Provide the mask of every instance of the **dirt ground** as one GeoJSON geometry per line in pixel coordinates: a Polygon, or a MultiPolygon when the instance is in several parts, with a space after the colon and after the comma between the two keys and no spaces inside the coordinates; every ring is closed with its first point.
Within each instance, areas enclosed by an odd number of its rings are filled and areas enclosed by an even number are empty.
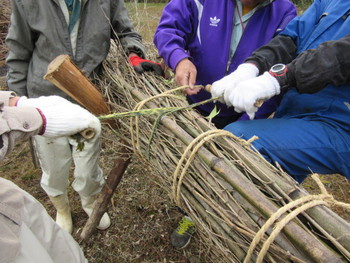
{"type": "MultiPolygon", "coordinates": [[[[175,208],[166,194],[157,185],[149,172],[136,163],[132,163],[129,167],[115,193],[109,211],[113,225],[107,231],[96,231],[88,243],[81,243],[86,257],[92,263],[143,262],[207,262],[205,252],[201,248],[200,241],[194,237],[192,243],[184,250],[179,251],[172,248],[169,239],[170,232],[176,225],[181,215],[175,208]]],[[[40,186],[41,170],[33,166],[29,142],[17,143],[15,149],[10,156],[0,162],[0,168],[1,176],[11,180],[38,199],[45,207],[51,216],[55,218],[55,211],[45,193],[40,186]]],[[[69,194],[72,210],[74,225],[74,231],[73,235],[77,241],[86,221],[87,217],[80,204],[80,200],[76,192],[69,187],[69,194]]],[[[115,156],[110,156],[109,150],[104,142],[101,158],[101,166],[107,175],[115,156]]]]}
{"type": "MultiPolygon", "coordinates": [[[[202,262],[209,262],[205,249],[195,234],[190,245],[184,250],[176,250],[171,247],[169,237],[172,230],[176,225],[181,216],[177,211],[167,194],[158,186],[151,173],[135,161],[129,167],[122,181],[115,192],[109,212],[112,220],[112,225],[107,231],[96,231],[88,243],[80,243],[86,256],[90,263],[157,262],[195,263],[202,262]]],[[[51,216],[55,218],[55,212],[45,193],[40,186],[41,169],[33,165],[29,142],[18,142],[12,154],[0,162],[0,168],[1,176],[13,181],[22,188],[30,193],[43,204],[51,216]]],[[[337,200],[350,203],[350,182],[340,175],[323,175],[322,180],[328,190],[337,200]]],[[[86,215],[81,208],[78,195],[70,188],[69,193],[74,220],[74,237],[79,241],[79,235],[87,219],[86,215]]],[[[103,143],[101,158],[101,166],[107,176],[115,156],[111,156],[110,149],[114,146],[110,142],[110,132],[104,128],[103,143]]],[[[145,23],[134,16],[134,20],[143,31],[152,30],[159,17],[159,8],[153,13],[149,13],[142,4],[137,11],[149,14],[150,23],[145,23]]],[[[318,189],[311,180],[307,179],[302,185],[311,193],[318,193],[318,189]]],[[[339,208],[336,212],[350,222],[350,213],[339,208]]],[[[3,76],[0,80],[0,87],[5,85],[3,76]]],[[[150,36],[146,34],[145,40],[150,41],[150,36]]],[[[2,76],[6,70],[2,69],[2,76]]]]}

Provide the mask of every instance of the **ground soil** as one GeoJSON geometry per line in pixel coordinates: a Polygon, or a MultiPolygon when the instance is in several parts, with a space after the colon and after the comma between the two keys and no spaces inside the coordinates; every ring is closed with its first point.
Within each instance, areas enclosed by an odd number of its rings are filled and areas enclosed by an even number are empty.
{"type": "MultiPolygon", "coordinates": [[[[190,245],[185,250],[176,250],[170,245],[169,236],[172,230],[176,225],[181,216],[176,209],[165,192],[159,188],[152,173],[134,161],[129,167],[116,191],[113,196],[109,211],[112,221],[112,225],[107,231],[96,231],[88,243],[80,243],[88,260],[93,263],[152,262],[190,262],[194,263],[201,262],[209,262],[205,249],[195,234],[190,245]]],[[[18,143],[12,153],[5,159],[0,162],[0,168],[1,176],[13,181],[22,188],[30,193],[42,203],[52,217],[55,217],[55,211],[40,185],[41,170],[33,165],[30,143],[27,141],[18,143]]],[[[337,200],[350,203],[350,182],[340,175],[323,175],[322,180],[327,189],[337,200]]],[[[149,10],[143,5],[139,5],[138,10],[142,15],[132,17],[144,34],[146,41],[151,41],[151,35],[146,32],[154,30],[154,26],[158,21],[161,9],[151,6],[149,10]],[[144,23],[140,18],[148,19],[149,23],[144,23]]],[[[74,220],[74,238],[79,241],[79,235],[87,219],[86,215],[81,207],[78,195],[70,188],[69,193],[74,220]]],[[[112,136],[108,130],[104,129],[103,145],[101,156],[101,166],[107,176],[111,168],[113,161],[116,156],[112,156],[110,150],[112,146],[107,138],[112,136]]],[[[302,185],[311,193],[320,193],[312,179],[307,179],[302,185]]],[[[337,213],[350,222],[350,213],[340,209],[336,209],[337,213]]],[[[0,80],[0,86],[4,87],[5,83],[3,76],[0,80]]],[[[5,74],[6,70],[2,68],[1,75],[5,74]]]]}

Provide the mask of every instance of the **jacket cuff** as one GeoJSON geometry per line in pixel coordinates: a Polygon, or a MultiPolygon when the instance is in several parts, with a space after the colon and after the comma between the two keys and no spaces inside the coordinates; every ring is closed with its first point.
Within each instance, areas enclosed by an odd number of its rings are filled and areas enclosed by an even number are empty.
{"type": "Polygon", "coordinates": [[[266,70],[261,67],[257,61],[249,59],[248,59],[244,61],[244,63],[248,63],[253,64],[259,69],[259,75],[263,74],[266,70]]]}
{"type": "Polygon", "coordinates": [[[169,59],[169,65],[174,71],[178,63],[182,60],[186,58],[187,58],[191,57],[185,52],[181,49],[176,49],[170,54],[169,59]]]}
{"type": "Polygon", "coordinates": [[[46,118],[42,111],[38,108],[35,109],[39,112],[39,113],[41,117],[43,122],[42,125],[42,126],[38,134],[38,135],[42,135],[44,134],[46,130],[46,126],[47,122],[46,118]]]}
{"type": "Polygon", "coordinates": [[[286,65],[287,69],[286,74],[282,76],[275,76],[280,86],[281,90],[290,89],[288,88],[294,87],[296,86],[295,71],[295,67],[293,63],[289,63],[291,64],[286,65]]]}
{"type": "Polygon", "coordinates": [[[11,91],[1,91],[0,96],[0,101],[4,103],[4,106],[9,106],[10,97],[11,98],[16,97],[16,93],[11,91]]]}

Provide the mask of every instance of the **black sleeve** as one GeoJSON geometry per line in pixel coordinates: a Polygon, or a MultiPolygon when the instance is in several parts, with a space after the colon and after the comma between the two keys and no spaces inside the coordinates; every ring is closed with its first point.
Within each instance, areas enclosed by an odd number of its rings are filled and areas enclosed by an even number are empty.
{"type": "Polygon", "coordinates": [[[283,35],[277,35],[265,45],[253,52],[252,56],[246,59],[245,63],[246,62],[255,64],[259,69],[260,75],[264,72],[269,70],[273,65],[278,63],[287,64],[291,62],[296,57],[296,53],[297,49],[296,44],[293,39],[289,36],[283,35]]]}
{"type": "Polygon", "coordinates": [[[296,59],[287,65],[289,78],[292,85],[295,85],[299,92],[304,93],[312,93],[317,92],[325,87],[326,85],[331,84],[338,86],[350,82],[350,35],[349,35],[339,40],[325,42],[319,45],[317,49],[313,49],[307,50],[299,54],[296,59]]]}

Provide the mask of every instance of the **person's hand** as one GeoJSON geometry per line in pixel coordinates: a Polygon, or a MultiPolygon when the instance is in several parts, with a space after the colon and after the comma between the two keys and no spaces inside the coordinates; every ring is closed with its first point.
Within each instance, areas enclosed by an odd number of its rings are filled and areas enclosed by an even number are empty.
{"type": "Polygon", "coordinates": [[[188,95],[192,95],[197,94],[200,90],[200,88],[194,88],[195,83],[196,81],[197,71],[195,65],[187,58],[182,60],[177,64],[175,71],[175,81],[178,86],[183,86],[187,85],[190,86],[183,91],[188,95]]]}
{"type": "Polygon", "coordinates": [[[276,78],[266,71],[264,74],[258,77],[248,80],[239,83],[233,91],[231,92],[229,97],[227,98],[230,102],[236,112],[246,112],[251,119],[253,119],[258,108],[257,102],[261,100],[266,100],[280,93],[280,87],[279,83],[276,78]]]}
{"type": "Polygon", "coordinates": [[[231,106],[230,102],[226,99],[239,82],[253,78],[257,77],[257,76],[259,72],[258,68],[253,64],[249,63],[244,63],[240,65],[239,65],[237,69],[232,73],[213,83],[211,89],[211,93],[213,98],[215,97],[219,97],[219,101],[223,103],[225,103],[229,106],[231,106]]]}
{"type": "Polygon", "coordinates": [[[38,109],[43,119],[43,128],[40,134],[47,137],[53,137],[70,136],[78,133],[88,128],[94,128],[95,134],[100,133],[101,129],[100,121],[93,115],[85,109],[59,96],[50,96],[44,97],[34,98],[21,97],[17,103],[17,107],[34,107],[38,109]]]}
{"type": "Polygon", "coordinates": [[[148,60],[142,58],[136,55],[134,55],[129,57],[129,60],[135,71],[140,74],[144,72],[145,71],[154,71],[157,75],[162,76],[164,76],[164,72],[161,66],[161,64],[148,60]]]}

